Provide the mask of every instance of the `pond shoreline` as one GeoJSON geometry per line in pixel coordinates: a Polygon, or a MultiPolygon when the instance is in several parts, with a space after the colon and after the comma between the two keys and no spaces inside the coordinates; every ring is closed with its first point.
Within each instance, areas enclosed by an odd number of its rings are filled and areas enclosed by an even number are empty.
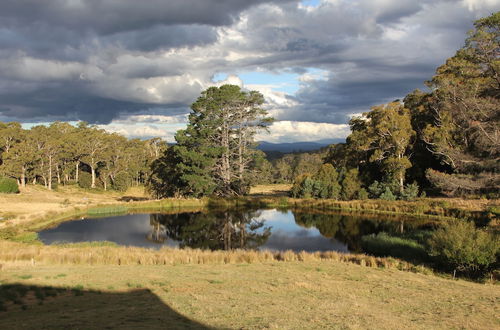
{"type": "Polygon", "coordinates": [[[297,212],[322,213],[333,211],[340,211],[350,214],[373,215],[406,216],[418,218],[434,219],[438,221],[445,221],[468,218],[477,219],[483,218],[490,222],[491,226],[498,228],[498,215],[492,213],[487,209],[481,211],[458,208],[452,204],[448,204],[440,200],[435,200],[428,198],[412,202],[372,200],[360,201],[348,201],[305,199],[296,199],[284,197],[238,197],[223,199],[214,198],[194,199],[175,199],[171,198],[159,200],[135,201],[90,205],[83,207],[77,207],[59,212],[52,211],[42,217],[12,221],[4,220],[0,229],[0,238],[20,242],[40,244],[36,236],[36,232],[55,226],[63,222],[72,220],[76,218],[157,211],[162,212],[176,212],[182,209],[200,211],[214,208],[255,207],[265,209],[289,209],[297,212]]]}

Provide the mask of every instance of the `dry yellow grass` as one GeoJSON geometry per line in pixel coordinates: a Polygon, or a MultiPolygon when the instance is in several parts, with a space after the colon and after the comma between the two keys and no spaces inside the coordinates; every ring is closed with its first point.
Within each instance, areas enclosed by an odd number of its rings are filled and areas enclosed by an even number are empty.
{"type": "Polygon", "coordinates": [[[248,264],[155,266],[25,266],[7,265],[0,273],[0,280],[3,285],[17,283],[27,288],[53,287],[75,289],[43,300],[41,306],[31,292],[20,305],[8,303],[6,312],[0,312],[0,329],[53,329],[74,328],[87,329],[118,328],[122,329],[137,328],[145,329],[188,328],[260,329],[264,328],[309,329],[333,328],[338,329],[448,329],[452,328],[481,329],[496,329],[500,327],[500,288],[494,285],[442,279],[437,277],[398,271],[364,267],[358,265],[320,261],[248,264]]]}
{"type": "MultiPolygon", "coordinates": [[[[96,205],[116,203],[125,197],[140,199],[146,198],[143,187],[133,187],[124,193],[120,193],[112,191],[103,192],[97,191],[84,190],[74,186],[62,186],[56,191],[49,191],[40,186],[28,186],[22,189],[20,194],[0,194],[0,218],[14,219],[13,224],[19,223],[23,220],[30,220],[39,218],[43,218],[49,214],[67,212],[76,208],[86,208],[96,205]]],[[[0,221],[0,228],[2,223],[0,221]]]]}
{"type": "Polygon", "coordinates": [[[345,263],[352,263],[367,267],[392,268],[409,271],[427,273],[432,273],[429,269],[400,260],[392,258],[381,258],[360,254],[346,254],[333,251],[315,252],[311,253],[286,251],[280,252],[245,250],[215,251],[194,249],[178,249],[166,247],[156,250],[134,247],[124,247],[105,242],[83,243],[46,246],[13,242],[0,240],[0,264],[7,265],[16,264],[23,265],[65,265],[69,264],[84,265],[168,265],[191,264],[229,264],[279,262],[312,261],[324,260],[345,263]]]}
{"type": "Polygon", "coordinates": [[[291,189],[292,185],[290,184],[270,184],[268,185],[259,185],[255,186],[250,189],[250,195],[253,196],[287,196],[290,189],[291,189]]]}

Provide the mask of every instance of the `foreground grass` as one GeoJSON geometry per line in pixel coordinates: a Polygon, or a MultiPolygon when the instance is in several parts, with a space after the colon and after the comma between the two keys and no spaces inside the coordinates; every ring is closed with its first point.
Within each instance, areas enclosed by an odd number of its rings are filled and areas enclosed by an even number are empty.
{"type": "Polygon", "coordinates": [[[438,329],[460,328],[491,329],[500,327],[500,292],[498,286],[448,280],[430,276],[392,270],[362,267],[357,265],[319,261],[302,262],[220,265],[132,266],[27,266],[5,263],[0,276],[2,286],[8,288],[9,284],[20,284],[10,291],[20,290],[18,297],[3,297],[6,311],[0,313],[0,329],[116,328],[253,328],[342,328],[399,329],[403,328],[438,329]]]}

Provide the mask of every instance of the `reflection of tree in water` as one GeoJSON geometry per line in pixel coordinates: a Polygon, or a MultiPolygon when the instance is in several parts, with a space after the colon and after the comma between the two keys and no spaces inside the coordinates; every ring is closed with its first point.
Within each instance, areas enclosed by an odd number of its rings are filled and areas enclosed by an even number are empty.
{"type": "MultiPolygon", "coordinates": [[[[384,231],[390,233],[400,233],[404,227],[404,219],[402,218],[398,221],[387,221],[370,218],[366,216],[355,216],[336,214],[315,214],[294,212],[295,222],[299,225],[308,228],[314,227],[319,230],[322,236],[337,240],[347,245],[349,250],[355,252],[361,252],[361,237],[365,235],[374,234],[384,231]]],[[[411,230],[413,226],[406,226],[411,230]]]]}
{"type": "Polygon", "coordinates": [[[264,221],[258,221],[254,219],[260,214],[255,211],[223,210],[225,211],[215,211],[204,213],[155,214],[150,215],[150,221],[152,228],[152,232],[147,237],[159,238],[157,241],[162,243],[168,238],[179,242],[180,247],[186,247],[216,250],[245,249],[255,249],[266,242],[271,233],[270,228],[264,226],[264,221]],[[161,234],[155,237],[155,233],[161,234]]]}

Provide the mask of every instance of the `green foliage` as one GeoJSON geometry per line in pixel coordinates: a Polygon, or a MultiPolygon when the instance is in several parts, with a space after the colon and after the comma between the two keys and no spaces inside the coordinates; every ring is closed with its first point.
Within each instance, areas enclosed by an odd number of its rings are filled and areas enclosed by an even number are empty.
{"type": "Polygon", "coordinates": [[[303,174],[310,173],[314,173],[318,172],[323,163],[323,159],[324,151],[320,151],[314,152],[286,154],[280,158],[274,161],[274,181],[277,183],[293,183],[294,179],[295,178],[303,174]]]}
{"type": "Polygon", "coordinates": [[[241,195],[248,191],[251,177],[248,173],[250,165],[256,165],[253,139],[257,131],[266,127],[273,119],[266,117],[267,112],[259,107],[264,101],[263,96],[256,91],[244,92],[236,85],[224,85],[220,87],[211,87],[202,92],[201,96],[191,106],[192,111],[189,116],[189,123],[186,129],[178,131],[175,136],[177,144],[168,149],[161,159],[152,165],[152,177],[150,181],[149,188],[154,194],[161,197],[170,196],[185,196],[200,197],[213,194],[221,196],[241,195]]]}
{"type": "Polygon", "coordinates": [[[126,172],[119,172],[115,177],[113,181],[113,189],[121,192],[125,192],[130,186],[132,179],[130,175],[126,172]]]}
{"type": "Polygon", "coordinates": [[[464,221],[455,221],[443,225],[442,227],[436,230],[428,242],[429,248],[429,254],[435,257],[436,261],[442,266],[451,270],[457,270],[471,276],[476,276],[481,275],[490,270],[497,261],[500,246],[498,238],[494,234],[475,228],[474,222],[464,221]]]}
{"type": "Polygon", "coordinates": [[[295,198],[312,198],[314,195],[314,190],[315,182],[310,174],[303,174],[296,178],[295,182],[294,183],[290,192],[291,196],[295,198]]]}
{"type": "Polygon", "coordinates": [[[90,189],[92,184],[92,178],[90,173],[83,171],[82,170],[79,174],[79,179],[78,183],[79,187],[86,189],[90,189]]]}
{"type": "Polygon", "coordinates": [[[380,197],[380,196],[385,190],[385,186],[381,183],[377,181],[374,181],[368,188],[368,190],[370,197],[375,199],[380,197]]]}
{"type": "Polygon", "coordinates": [[[344,200],[349,200],[356,199],[361,188],[361,183],[358,177],[359,173],[358,169],[349,169],[345,174],[343,179],[341,183],[341,198],[344,200]]]}
{"type": "Polygon", "coordinates": [[[324,164],[314,176],[308,174],[304,174],[297,177],[291,190],[292,197],[299,198],[321,198],[338,199],[340,194],[340,186],[338,182],[338,173],[331,164],[324,164]]]}
{"type": "MultiPolygon", "coordinates": [[[[412,181],[429,192],[439,192],[450,196],[471,195],[483,195],[489,198],[497,198],[500,181],[499,156],[500,118],[497,113],[500,108],[499,65],[498,57],[500,46],[500,11],[473,23],[475,27],[466,40],[465,46],[443,64],[429,82],[430,92],[414,91],[406,96],[403,104],[399,101],[372,107],[370,111],[350,120],[351,133],[345,143],[330,147],[326,160],[334,166],[359,169],[359,178],[368,188],[371,198],[390,197],[385,184],[381,185],[375,182],[391,183],[389,188],[395,197],[409,201],[416,196],[416,186],[405,186],[405,182],[412,181]],[[396,190],[392,183],[397,183],[396,190]]],[[[353,196],[341,196],[347,200],[353,196]]]]}
{"type": "Polygon", "coordinates": [[[412,201],[416,199],[418,196],[419,191],[419,187],[417,183],[415,182],[411,184],[405,186],[404,190],[401,192],[400,199],[408,201],[412,201]]]}
{"type": "Polygon", "coordinates": [[[144,141],[137,139],[128,140],[124,137],[114,133],[110,133],[84,122],[79,122],[76,127],[68,123],[54,122],[48,126],[42,125],[35,126],[30,129],[23,129],[19,123],[0,124],[0,175],[15,178],[23,186],[32,182],[44,185],[48,190],[56,189],[58,184],[68,185],[78,183],[82,171],[91,173],[90,188],[96,188],[101,185],[105,190],[111,179],[121,172],[126,172],[134,181],[143,183],[149,175],[149,166],[152,161],[157,158],[164,149],[166,144],[157,138],[144,141]]]}
{"type": "Polygon", "coordinates": [[[361,240],[361,245],[364,252],[377,256],[386,257],[390,256],[414,262],[422,262],[428,260],[428,255],[423,245],[414,240],[406,238],[392,236],[382,231],[381,233],[363,236],[361,240]]]}
{"type": "Polygon", "coordinates": [[[392,201],[396,200],[396,196],[394,196],[394,195],[389,187],[390,186],[385,186],[385,188],[384,192],[378,197],[383,200],[392,201]]]}
{"type": "Polygon", "coordinates": [[[19,188],[16,180],[11,178],[1,177],[0,178],[0,193],[19,193],[19,188]]]}
{"type": "Polygon", "coordinates": [[[367,200],[369,197],[368,191],[364,188],[361,188],[358,193],[358,199],[361,200],[367,200]]]}

